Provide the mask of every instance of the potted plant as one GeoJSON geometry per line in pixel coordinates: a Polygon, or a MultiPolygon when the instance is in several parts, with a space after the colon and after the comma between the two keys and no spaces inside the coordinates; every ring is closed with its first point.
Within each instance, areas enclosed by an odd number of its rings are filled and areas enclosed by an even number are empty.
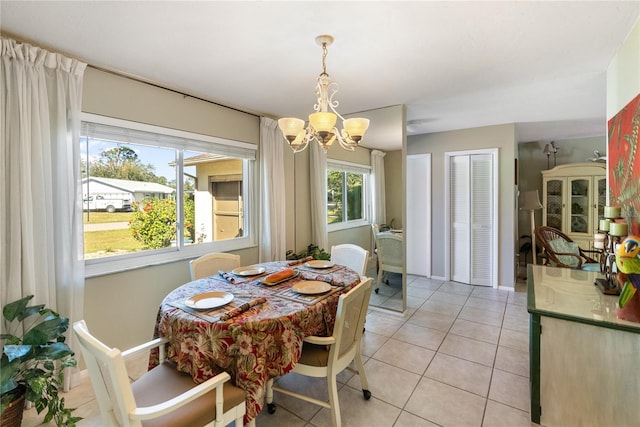
{"type": "Polygon", "coordinates": [[[74,354],[65,342],[64,334],[69,325],[69,319],[42,305],[27,306],[34,295],[30,295],[8,304],[3,308],[3,316],[7,332],[0,335],[2,346],[2,354],[0,360],[0,425],[5,426],[11,420],[17,425],[21,424],[23,404],[15,404],[16,400],[33,402],[38,413],[47,408],[44,424],[53,420],[58,426],[74,426],[81,418],[72,416],[73,408],[66,408],[64,400],[58,393],[63,381],[63,369],[77,365],[74,354]],[[11,416],[9,408],[16,407],[17,417],[11,416]]]}

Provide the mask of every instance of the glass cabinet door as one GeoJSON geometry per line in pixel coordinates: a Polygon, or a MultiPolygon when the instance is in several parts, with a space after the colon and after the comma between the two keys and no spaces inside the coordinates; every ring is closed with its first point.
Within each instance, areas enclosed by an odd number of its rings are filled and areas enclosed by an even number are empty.
{"type": "Polygon", "coordinates": [[[546,184],[545,204],[546,208],[546,225],[561,230],[563,229],[563,187],[564,179],[549,179],[546,184]]]}
{"type": "Polygon", "coordinates": [[[569,178],[569,184],[570,196],[569,200],[570,224],[570,233],[589,233],[589,223],[590,205],[589,194],[591,181],[590,177],[581,178],[580,176],[575,178],[569,178]]]}

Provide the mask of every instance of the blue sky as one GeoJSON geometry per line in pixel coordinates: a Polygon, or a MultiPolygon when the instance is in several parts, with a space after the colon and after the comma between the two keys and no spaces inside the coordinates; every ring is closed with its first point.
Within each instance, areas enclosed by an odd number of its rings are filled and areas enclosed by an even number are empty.
{"type": "MultiPolygon", "coordinates": [[[[155,174],[158,176],[163,176],[169,181],[176,180],[174,167],[170,166],[170,163],[175,161],[175,150],[171,149],[132,144],[124,144],[135,151],[141,163],[145,165],[150,164],[155,167],[155,174]]],[[[103,151],[116,147],[119,143],[96,139],[91,139],[89,143],[89,158],[90,162],[97,161],[103,151]]],[[[86,159],[87,153],[87,149],[86,138],[80,138],[80,148],[82,159],[86,159]]],[[[187,167],[184,172],[195,174],[195,167],[187,167]]],[[[195,152],[185,152],[185,157],[188,157],[199,154],[195,152]]]]}

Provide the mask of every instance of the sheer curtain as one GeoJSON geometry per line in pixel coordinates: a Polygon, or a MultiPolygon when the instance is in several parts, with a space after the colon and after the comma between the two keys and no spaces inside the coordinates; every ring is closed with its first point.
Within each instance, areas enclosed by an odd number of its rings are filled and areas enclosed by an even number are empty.
{"type": "Polygon", "coordinates": [[[387,153],[377,150],[371,150],[371,171],[372,205],[372,209],[371,216],[373,224],[382,224],[386,223],[385,191],[385,180],[384,157],[387,153]]]}
{"type": "Polygon", "coordinates": [[[261,226],[259,248],[259,258],[260,262],[284,260],[286,255],[285,202],[284,186],[285,188],[283,152],[285,145],[278,128],[276,121],[262,116],[260,122],[260,173],[261,177],[260,200],[260,222],[261,226]]]}
{"type": "Polygon", "coordinates": [[[316,244],[319,248],[329,252],[328,244],[327,223],[327,165],[326,154],[318,143],[312,142],[309,147],[310,151],[310,191],[311,213],[311,233],[312,243],[316,244]]]}
{"type": "MultiPolygon", "coordinates": [[[[2,37],[0,73],[1,84],[0,101],[2,108],[0,125],[0,306],[28,295],[34,294],[33,303],[44,304],[70,319],[70,323],[83,317],[84,262],[83,257],[83,229],[81,209],[79,136],[83,78],[86,64],[40,48],[2,37]]],[[[75,348],[73,334],[68,334],[69,344],[75,348]]]]}

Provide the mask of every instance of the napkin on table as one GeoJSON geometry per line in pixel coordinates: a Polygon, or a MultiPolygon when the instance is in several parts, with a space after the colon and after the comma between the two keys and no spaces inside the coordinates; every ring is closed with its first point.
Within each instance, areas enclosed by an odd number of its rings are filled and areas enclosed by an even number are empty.
{"type": "Polygon", "coordinates": [[[287,262],[287,266],[291,266],[299,264],[313,260],[313,256],[308,256],[308,257],[301,259],[290,261],[288,264],[287,262]]]}
{"type": "Polygon", "coordinates": [[[224,314],[220,317],[220,321],[225,321],[230,319],[250,309],[255,306],[266,302],[266,298],[261,297],[241,305],[238,307],[224,314]]]}
{"type": "Polygon", "coordinates": [[[223,278],[230,283],[235,284],[236,282],[235,278],[231,275],[221,270],[217,273],[223,278]]]}

